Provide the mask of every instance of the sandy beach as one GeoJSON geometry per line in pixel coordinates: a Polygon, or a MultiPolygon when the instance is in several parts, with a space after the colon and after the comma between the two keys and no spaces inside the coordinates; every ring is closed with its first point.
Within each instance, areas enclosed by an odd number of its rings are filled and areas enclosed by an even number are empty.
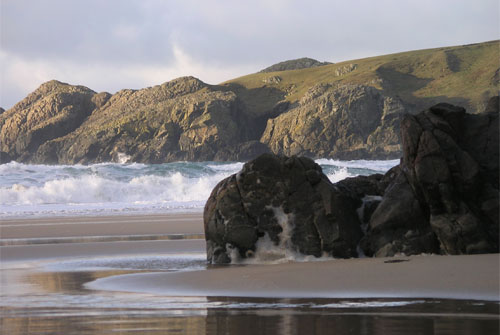
{"type": "Polygon", "coordinates": [[[469,334],[470,328],[485,333],[498,333],[499,269],[499,255],[453,256],[419,256],[371,259],[343,259],[251,265],[208,266],[205,261],[205,245],[201,213],[178,214],[14,219],[0,221],[0,327],[2,332],[14,334],[79,333],[85,334],[120,333],[182,329],[187,333],[215,334],[222,333],[245,333],[250,323],[255,332],[263,334],[321,333],[325,328],[343,333],[353,330],[358,333],[379,329],[381,334],[399,334],[402,326],[411,328],[415,334],[428,333],[469,334]]]}
{"type": "Polygon", "coordinates": [[[308,262],[264,265],[233,266],[200,271],[169,273],[133,274],[100,279],[86,286],[93,289],[140,292],[167,295],[196,296],[237,296],[291,298],[420,298],[499,300],[499,255],[473,256],[422,256],[390,258],[337,260],[318,262],[308,262]]]}
{"type": "Polygon", "coordinates": [[[203,231],[201,214],[182,214],[131,216],[82,217],[66,217],[33,219],[5,220],[0,221],[0,260],[4,266],[6,262],[20,261],[53,260],[66,258],[126,255],[155,254],[189,252],[203,252],[206,246],[202,239],[203,231]]]}
{"type": "MultiPolygon", "coordinates": [[[[131,274],[101,278],[85,285],[90,289],[138,292],[182,296],[237,296],[260,297],[295,297],[364,298],[397,297],[499,300],[499,254],[485,255],[453,256],[419,256],[388,258],[341,259],[309,262],[290,262],[283,264],[218,266],[199,271],[131,274]]],[[[70,217],[12,220],[1,220],[1,237],[4,244],[1,248],[0,261],[5,262],[32,260],[54,260],[66,258],[146,254],[193,253],[204,253],[202,213],[137,216],[70,217]],[[133,240],[138,236],[143,236],[145,240],[133,240]]]]}

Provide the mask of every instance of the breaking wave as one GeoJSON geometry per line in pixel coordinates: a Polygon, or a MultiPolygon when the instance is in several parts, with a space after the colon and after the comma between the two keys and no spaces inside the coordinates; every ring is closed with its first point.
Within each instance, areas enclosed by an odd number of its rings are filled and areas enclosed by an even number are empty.
{"type": "MultiPolygon", "coordinates": [[[[240,170],[244,164],[239,162],[228,163],[210,162],[179,162],[162,164],[108,163],[89,165],[34,165],[12,162],[0,166],[0,216],[4,218],[9,217],[25,217],[51,215],[101,215],[139,212],[201,211],[212,190],[219,181],[240,170]]],[[[399,161],[339,161],[319,159],[318,162],[332,182],[362,174],[366,175],[386,171],[399,161]]]]}

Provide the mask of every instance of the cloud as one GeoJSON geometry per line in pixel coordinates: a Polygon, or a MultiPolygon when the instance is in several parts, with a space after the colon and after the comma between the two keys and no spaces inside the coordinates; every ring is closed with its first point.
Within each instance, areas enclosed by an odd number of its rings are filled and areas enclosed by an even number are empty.
{"type": "Polygon", "coordinates": [[[9,107],[47,80],[56,79],[112,92],[122,88],[137,88],[156,84],[183,75],[192,75],[210,83],[215,83],[259,70],[276,62],[305,56],[333,62],[417,49],[472,43],[498,39],[499,5],[497,0],[439,0],[401,1],[397,0],[305,1],[294,0],[216,1],[185,0],[181,1],[148,0],[136,1],[108,0],[69,1],[65,0],[1,0],[0,5],[0,46],[1,68],[0,106],[9,107]]]}
{"type": "Polygon", "coordinates": [[[0,89],[0,107],[9,108],[22,99],[30,92],[34,90],[44,82],[53,79],[76,85],[84,85],[96,91],[107,91],[113,93],[124,88],[138,89],[159,84],[183,76],[194,76],[210,84],[217,84],[229,79],[256,71],[256,67],[251,65],[243,66],[214,66],[208,67],[185,52],[180,46],[173,45],[173,59],[169,65],[160,66],[153,64],[134,63],[127,66],[110,63],[90,63],[84,64],[70,60],[63,61],[57,60],[38,60],[26,59],[0,51],[0,62],[3,67],[0,89]]]}

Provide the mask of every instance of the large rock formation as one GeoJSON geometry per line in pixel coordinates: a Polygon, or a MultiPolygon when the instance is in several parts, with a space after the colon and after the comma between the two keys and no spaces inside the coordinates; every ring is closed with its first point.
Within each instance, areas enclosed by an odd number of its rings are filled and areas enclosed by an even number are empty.
{"type": "Polygon", "coordinates": [[[265,70],[279,72],[250,74],[218,85],[208,85],[193,77],[179,78],[160,85],[139,90],[122,90],[115,94],[98,93],[81,86],[74,86],[53,81],[46,83],[12,108],[0,113],[0,150],[16,161],[34,163],[91,163],[120,160],[130,156],[130,162],[160,163],[181,160],[248,160],[261,153],[270,152],[281,155],[300,155],[317,158],[354,159],[396,158],[401,156],[401,140],[399,136],[400,115],[425,109],[441,101],[466,106],[470,112],[483,112],[487,98],[498,94],[498,41],[477,44],[426,50],[375,57],[330,65],[305,58],[279,63],[265,70]]]}
{"type": "Polygon", "coordinates": [[[88,88],[80,86],[73,86],[56,81],[51,81],[42,85],[26,98],[4,113],[0,114],[0,150],[8,153],[11,157],[20,161],[28,161],[43,143],[65,135],[77,129],[99,103],[95,98],[96,93],[88,88]]]}
{"type": "MultiPolygon", "coordinates": [[[[82,86],[73,86],[55,81],[46,83],[12,108],[0,115],[1,144],[0,149],[13,159],[22,162],[58,164],[88,163],[118,161],[118,157],[129,157],[132,162],[158,163],[182,160],[229,160],[245,161],[265,152],[289,155],[297,154],[314,157],[331,157],[349,159],[394,157],[399,155],[400,146],[397,133],[400,115],[405,108],[398,99],[386,96],[380,91],[368,86],[350,85],[342,86],[318,85],[309,90],[296,106],[283,101],[277,103],[269,113],[257,114],[232,90],[225,87],[208,85],[192,77],[184,77],[157,86],[139,90],[123,90],[113,95],[95,92],[82,86]]],[[[238,94],[247,95],[239,88],[238,94]]]]}
{"type": "Polygon", "coordinates": [[[366,158],[394,158],[400,156],[400,150],[398,133],[400,115],[405,112],[405,107],[399,99],[384,95],[384,93],[372,87],[356,85],[335,86],[323,84],[312,87],[300,101],[297,107],[291,109],[275,118],[268,121],[267,126],[262,136],[261,141],[269,146],[274,153],[282,155],[303,155],[311,157],[324,158],[357,159],[366,158]]]}
{"type": "Polygon", "coordinates": [[[368,232],[364,239],[364,249],[367,254],[385,256],[401,252],[406,253],[437,252],[447,254],[464,254],[494,252],[498,252],[499,202],[499,137],[498,108],[482,115],[468,115],[463,108],[447,104],[439,104],[415,116],[408,115],[403,119],[401,127],[404,155],[395,179],[386,190],[384,198],[371,217],[368,232]]]}
{"type": "Polygon", "coordinates": [[[123,90],[112,96],[104,106],[95,110],[77,130],[66,136],[44,144],[37,153],[36,161],[42,161],[47,157],[57,157],[54,161],[66,163],[85,163],[117,160],[119,154],[130,156],[130,161],[155,163],[180,160],[213,160],[218,151],[235,143],[243,142],[246,138],[245,130],[240,126],[244,117],[239,111],[240,105],[234,93],[217,90],[192,77],[185,77],[157,86],[136,91],[130,90],[123,90]]]}
{"type": "Polygon", "coordinates": [[[264,154],[245,164],[240,172],[220,182],[213,191],[205,206],[204,217],[208,260],[213,263],[228,263],[235,258],[244,258],[254,254],[259,237],[269,239],[276,244],[309,255],[320,256],[324,253],[339,255],[343,257],[352,257],[356,255],[356,246],[361,236],[361,230],[355,212],[358,202],[334,187],[315,162],[305,157],[280,157],[269,154],[264,154]]]}
{"type": "Polygon", "coordinates": [[[264,144],[248,142],[252,124],[242,111],[243,107],[235,94],[206,84],[193,77],[185,77],[157,86],[140,90],[123,90],[112,96],[107,93],[96,93],[84,87],[68,85],[54,81],[45,84],[10,110],[0,115],[1,143],[0,149],[19,161],[42,163],[87,163],[117,161],[119,156],[124,157],[129,156],[131,161],[155,163],[182,160],[206,160],[239,158],[248,159],[265,151],[264,144]]]}
{"type": "Polygon", "coordinates": [[[204,215],[208,261],[215,263],[226,263],[238,258],[252,257],[261,238],[268,238],[277,246],[299,251],[304,254],[318,256],[325,252],[333,257],[352,257],[362,253],[371,256],[391,256],[399,253],[410,254],[428,253],[451,254],[464,254],[498,252],[499,238],[499,117],[498,104],[492,103],[489,112],[481,115],[468,115],[463,108],[447,104],[438,104],[415,116],[405,115],[401,128],[404,153],[401,163],[385,174],[352,178],[333,184],[328,181],[317,164],[306,158],[263,155],[245,164],[241,172],[220,182],[213,191],[206,205],[204,215]]]}

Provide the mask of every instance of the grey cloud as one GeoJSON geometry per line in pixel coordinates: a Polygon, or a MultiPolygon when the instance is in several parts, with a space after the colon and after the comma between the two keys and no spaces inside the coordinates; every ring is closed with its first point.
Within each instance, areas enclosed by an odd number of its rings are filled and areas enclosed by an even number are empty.
{"type": "MultiPolygon", "coordinates": [[[[209,1],[186,0],[182,1],[145,0],[141,1],[101,0],[70,1],[66,0],[1,0],[1,52],[13,59],[29,62],[51,62],[64,61],[68,68],[71,63],[75,68],[94,65],[100,68],[154,66],[163,67],[176,66],[175,47],[178,47],[192,59],[206,68],[253,68],[257,71],[266,66],[281,61],[305,56],[333,62],[409,50],[470,43],[498,39],[499,5],[497,0],[439,0],[401,1],[397,0],[305,1],[301,0],[209,1]]],[[[2,76],[1,104],[10,104],[29,93],[28,88],[22,88],[8,76],[2,76]]],[[[106,81],[114,81],[113,88],[128,83],[136,77],[121,78],[117,76],[106,81]]],[[[102,76],[112,76],[116,73],[103,73],[102,76]]],[[[2,69],[4,73],[12,73],[7,69],[2,69]]],[[[200,78],[212,82],[213,78],[200,78]]],[[[85,81],[77,83],[90,86],[85,81]]]]}

